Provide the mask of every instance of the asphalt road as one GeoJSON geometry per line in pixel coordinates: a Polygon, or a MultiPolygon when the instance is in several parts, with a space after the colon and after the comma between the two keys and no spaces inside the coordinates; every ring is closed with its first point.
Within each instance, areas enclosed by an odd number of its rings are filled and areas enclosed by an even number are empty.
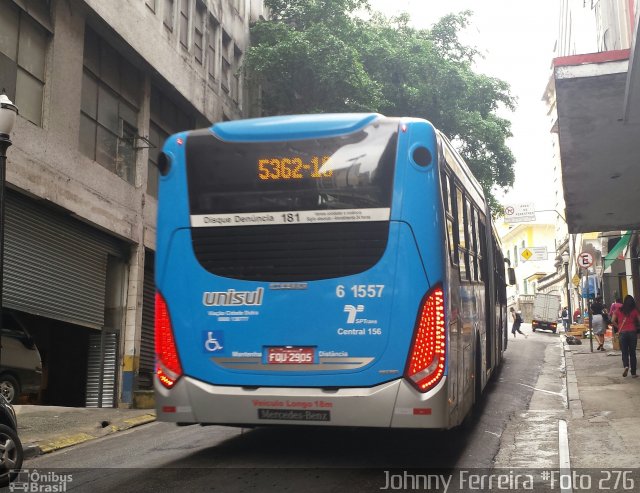
{"type": "Polygon", "coordinates": [[[500,447],[500,438],[507,423],[517,414],[527,409],[544,360],[543,355],[548,344],[556,344],[558,340],[553,334],[528,332],[529,338],[510,339],[503,364],[490,383],[477,417],[465,428],[447,432],[437,431],[306,428],[262,428],[247,430],[214,426],[177,427],[172,424],[158,422],[26,461],[25,469],[71,474],[72,480],[67,482],[66,491],[98,492],[107,491],[130,492],[197,491],[244,492],[345,492],[378,491],[386,485],[390,473],[429,468],[434,474],[436,469],[445,472],[455,468],[491,468],[500,447]]]}

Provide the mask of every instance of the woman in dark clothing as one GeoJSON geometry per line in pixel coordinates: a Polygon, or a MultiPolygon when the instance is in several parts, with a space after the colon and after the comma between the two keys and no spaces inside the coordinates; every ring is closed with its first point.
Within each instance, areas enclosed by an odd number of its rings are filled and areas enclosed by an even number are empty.
{"type": "Polygon", "coordinates": [[[637,345],[637,335],[636,324],[640,324],[640,314],[637,309],[634,298],[628,294],[624,299],[623,306],[614,313],[612,322],[618,331],[623,364],[624,369],[622,377],[626,377],[630,367],[632,377],[637,377],[636,371],[637,367],[636,349],[637,345]]]}

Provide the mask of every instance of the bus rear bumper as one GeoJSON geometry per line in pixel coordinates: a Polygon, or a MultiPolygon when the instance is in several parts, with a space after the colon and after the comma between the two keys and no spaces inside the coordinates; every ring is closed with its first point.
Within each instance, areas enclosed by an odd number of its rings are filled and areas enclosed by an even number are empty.
{"type": "Polygon", "coordinates": [[[212,385],[189,377],[182,377],[170,391],[155,381],[157,420],[170,422],[230,425],[302,425],[411,428],[449,428],[449,422],[445,378],[430,393],[419,393],[403,378],[368,388],[345,388],[341,389],[261,387],[255,388],[212,385]]]}

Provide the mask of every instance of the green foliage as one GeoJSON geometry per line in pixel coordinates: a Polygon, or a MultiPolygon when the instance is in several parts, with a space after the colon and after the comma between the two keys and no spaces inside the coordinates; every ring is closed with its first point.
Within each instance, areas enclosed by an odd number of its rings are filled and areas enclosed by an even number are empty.
{"type": "Polygon", "coordinates": [[[457,34],[470,23],[471,11],[447,15],[428,30],[414,29],[407,14],[390,19],[374,13],[368,21],[354,14],[368,8],[368,0],[264,0],[271,13],[271,20],[256,23],[251,29],[252,45],[246,55],[244,68],[251,83],[259,85],[263,91],[263,112],[268,115],[325,112],[379,112],[388,116],[408,116],[426,118],[449,137],[480,182],[493,205],[497,205],[491,191],[493,187],[508,188],[514,181],[514,158],[505,141],[511,136],[511,122],[497,115],[500,109],[514,110],[515,101],[504,81],[474,72],[473,63],[479,56],[478,49],[463,44],[457,34]]]}

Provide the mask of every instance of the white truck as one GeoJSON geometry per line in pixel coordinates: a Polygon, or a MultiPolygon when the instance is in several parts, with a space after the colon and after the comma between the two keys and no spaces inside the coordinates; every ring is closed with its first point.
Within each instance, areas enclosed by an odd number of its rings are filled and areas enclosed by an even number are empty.
{"type": "Polygon", "coordinates": [[[534,333],[537,329],[550,330],[556,334],[561,304],[561,300],[560,296],[555,294],[537,293],[534,298],[532,324],[532,329],[534,333]]]}

